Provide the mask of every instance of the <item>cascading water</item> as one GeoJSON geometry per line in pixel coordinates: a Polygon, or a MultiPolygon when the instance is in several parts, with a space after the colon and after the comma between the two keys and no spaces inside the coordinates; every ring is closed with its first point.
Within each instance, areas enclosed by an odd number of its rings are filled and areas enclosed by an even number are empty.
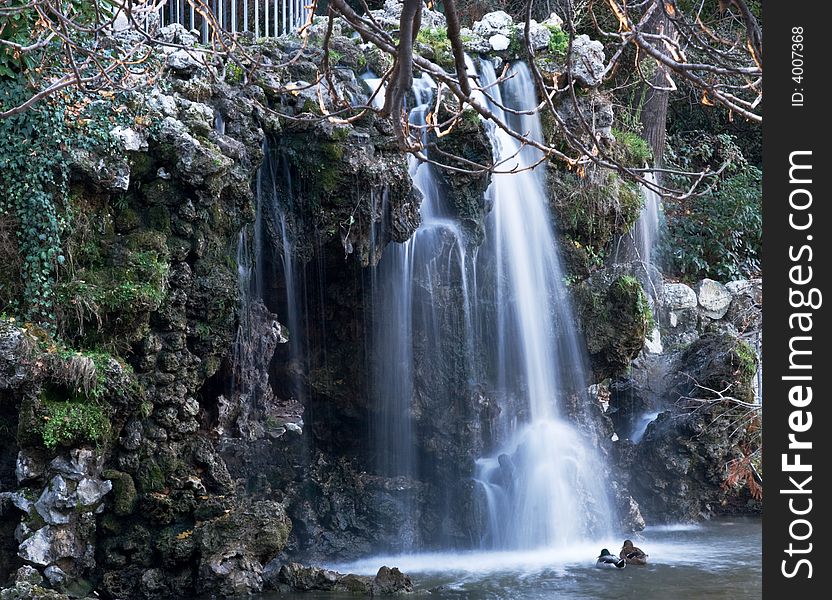
{"type": "MultiPolygon", "coordinates": [[[[486,224],[486,240],[481,248],[468,248],[462,228],[445,201],[433,166],[411,158],[411,177],[422,194],[421,227],[407,243],[389,245],[373,274],[373,391],[378,412],[374,425],[377,471],[388,476],[406,475],[426,478],[420,468],[416,430],[420,394],[450,394],[424,373],[465,372],[467,380],[489,388],[495,396],[523,408],[504,410],[504,445],[492,456],[477,460],[476,479],[485,497],[485,530],[482,535],[483,546],[495,549],[527,549],[563,545],[609,533],[614,519],[604,487],[603,469],[586,439],[563,415],[559,404],[567,396],[581,405],[580,395],[586,393],[583,349],[577,335],[565,288],[541,172],[534,169],[542,153],[519,142],[493,125],[488,132],[500,170],[517,172],[495,175],[488,192],[494,208],[486,224]],[[464,342],[464,352],[447,350],[458,342],[464,342]]],[[[507,81],[498,84],[493,65],[484,62],[479,79],[495,102],[478,93],[476,102],[490,102],[490,108],[515,129],[542,141],[541,121],[534,113],[536,91],[527,66],[515,64],[507,81]]],[[[413,83],[416,106],[409,112],[413,128],[424,125],[436,86],[425,76],[413,83]]],[[[380,84],[370,76],[365,79],[372,90],[380,84]]],[[[403,543],[403,550],[414,550],[414,544],[403,543]]],[[[470,73],[477,72],[473,61],[468,61],[470,73]]]]}
{"type": "MultiPolygon", "coordinates": [[[[479,254],[477,269],[482,303],[492,307],[480,313],[491,322],[483,323],[483,343],[495,349],[490,367],[493,383],[502,395],[521,399],[521,416],[509,430],[509,441],[495,455],[477,460],[477,479],[485,493],[487,521],[483,544],[489,548],[512,549],[559,546],[611,531],[613,518],[603,483],[603,469],[595,453],[577,429],[565,420],[559,405],[569,394],[585,394],[584,351],[578,339],[566,291],[540,169],[534,169],[541,152],[520,143],[498,127],[491,126],[490,133],[495,160],[504,161],[499,170],[516,172],[494,175],[490,190],[495,205],[486,225],[486,242],[479,254]],[[484,289],[483,279],[490,273],[492,289],[484,289]]],[[[507,80],[489,91],[495,101],[490,108],[514,129],[542,141],[540,118],[534,113],[536,90],[528,68],[523,63],[513,65],[507,80]],[[517,112],[503,111],[501,103],[517,112]]],[[[483,62],[481,77],[483,88],[496,82],[493,65],[483,62]]]]}
{"type": "Polygon", "coordinates": [[[292,393],[296,401],[304,403],[306,389],[300,364],[303,351],[301,344],[305,327],[306,310],[302,304],[305,297],[298,288],[298,275],[296,271],[292,237],[289,227],[289,216],[293,206],[291,173],[275,148],[267,139],[264,145],[264,162],[258,172],[256,180],[256,210],[254,228],[254,249],[257,260],[254,288],[256,298],[265,299],[273,282],[279,281],[283,284],[285,312],[281,317],[289,331],[290,368],[292,383],[292,393]],[[281,246],[272,248],[269,244],[279,242],[281,246]],[[279,261],[280,273],[276,272],[279,261]],[[280,189],[286,190],[282,195],[280,189]],[[279,187],[281,181],[285,184],[279,187]]]}
{"type": "MultiPolygon", "coordinates": [[[[431,371],[430,360],[454,361],[443,349],[448,342],[463,335],[467,347],[461,360],[468,361],[472,355],[471,314],[468,287],[469,258],[466,253],[465,236],[459,223],[453,219],[440,189],[433,166],[411,157],[409,167],[414,186],[421,192],[421,226],[407,242],[388,246],[373,273],[373,393],[378,411],[374,424],[377,471],[386,475],[416,477],[421,474],[416,448],[416,413],[419,404],[417,395],[427,393],[424,373],[431,371]],[[460,315],[444,310],[450,303],[437,297],[451,288],[460,289],[462,309],[460,315]]],[[[436,85],[429,77],[424,76],[413,83],[415,105],[410,111],[411,124],[415,130],[424,126],[436,85]]],[[[418,544],[418,540],[403,540],[403,549],[412,551],[418,544]]],[[[387,202],[387,191],[374,194],[376,201],[387,202]]],[[[410,505],[403,511],[414,518],[419,517],[410,505]]],[[[469,370],[468,364],[460,366],[460,370],[469,370]]],[[[383,205],[378,213],[385,214],[386,210],[383,205]]],[[[368,85],[379,85],[370,78],[368,85]]]]}
{"type": "MultiPolygon", "coordinates": [[[[644,204],[634,227],[635,244],[639,259],[647,264],[654,264],[654,252],[659,235],[661,207],[661,196],[653,189],[647,185],[640,184],[640,190],[644,198],[644,204]]],[[[655,173],[646,172],[643,178],[650,184],[656,185],[655,173]]]]}

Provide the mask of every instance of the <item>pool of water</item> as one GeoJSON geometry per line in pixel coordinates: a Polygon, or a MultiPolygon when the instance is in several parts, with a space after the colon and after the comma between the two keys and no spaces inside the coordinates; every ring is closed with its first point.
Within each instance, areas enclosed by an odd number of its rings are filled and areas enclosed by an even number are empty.
{"type": "MultiPolygon", "coordinates": [[[[642,567],[629,566],[621,570],[603,570],[594,568],[595,558],[603,546],[617,554],[624,539],[600,540],[591,544],[582,544],[566,550],[543,550],[531,552],[459,552],[375,557],[350,563],[323,565],[341,572],[373,575],[381,565],[396,566],[412,577],[417,592],[430,593],[431,599],[454,600],[512,600],[637,598],[641,600],[726,599],[734,600],[760,598],[762,593],[761,524],[758,519],[716,520],[699,525],[649,527],[638,535],[631,536],[635,544],[649,554],[650,565],[642,567]]],[[[311,592],[302,594],[267,594],[262,599],[321,600],[341,600],[355,596],[311,592]]]]}

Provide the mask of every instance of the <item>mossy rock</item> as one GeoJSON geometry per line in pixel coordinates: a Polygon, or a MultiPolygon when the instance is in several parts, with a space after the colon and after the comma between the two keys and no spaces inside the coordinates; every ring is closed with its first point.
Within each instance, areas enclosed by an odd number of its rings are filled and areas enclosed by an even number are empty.
{"type": "Polygon", "coordinates": [[[113,489],[113,510],[116,515],[122,516],[132,515],[136,508],[138,495],[132,476],[126,473],[112,469],[103,471],[103,477],[112,481],[113,489]]]}
{"type": "Polygon", "coordinates": [[[154,459],[147,459],[140,464],[137,476],[138,490],[144,493],[158,492],[165,488],[165,476],[162,469],[154,459]]]}
{"type": "Polygon", "coordinates": [[[679,355],[677,371],[686,375],[678,377],[672,392],[674,401],[684,397],[710,400],[719,398],[711,390],[726,390],[724,394],[752,404],[755,398],[754,386],[758,363],[756,352],[747,342],[729,333],[707,333],[687,346],[679,355]]]}
{"type": "Polygon", "coordinates": [[[596,382],[624,372],[641,350],[653,323],[649,302],[640,282],[630,275],[618,275],[611,278],[602,273],[580,284],[575,291],[575,301],[596,382]]]}
{"type": "Polygon", "coordinates": [[[638,218],[643,200],[636,186],[621,179],[617,174],[610,172],[593,172],[582,178],[574,172],[551,168],[549,172],[550,204],[554,212],[556,225],[566,239],[582,252],[567,254],[567,268],[574,275],[585,276],[602,266],[617,237],[627,232],[638,218]]]}

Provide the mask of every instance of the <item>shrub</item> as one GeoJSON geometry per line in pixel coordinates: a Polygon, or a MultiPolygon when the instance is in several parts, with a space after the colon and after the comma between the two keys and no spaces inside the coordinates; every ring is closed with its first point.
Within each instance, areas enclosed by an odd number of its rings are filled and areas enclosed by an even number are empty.
{"type": "Polygon", "coordinates": [[[681,210],[668,211],[668,233],[662,246],[663,258],[672,272],[681,278],[692,281],[707,277],[724,281],[758,275],[761,267],[762,225],[761,202],[762,171],[749,165],[740,172],[720,182],[712,193],[689,199],[681,210]]]}

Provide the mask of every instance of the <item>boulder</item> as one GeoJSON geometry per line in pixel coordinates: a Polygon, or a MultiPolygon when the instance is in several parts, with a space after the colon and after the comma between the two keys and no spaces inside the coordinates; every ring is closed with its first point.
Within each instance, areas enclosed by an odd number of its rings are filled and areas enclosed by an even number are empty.
{"type": "Polygon", "coordinates": [[[396,567],[390,568],[386,566],[382,566],[377,573],[372,585],[373,595],[390,595],[413,592],[413,588],[411,578],[407,575],[403,573],[396,567]]]}
{"type": "Polygon", "coordinates": [[[590,87],[595,87],[600,85],[605,70],[605,57],[602,43],[596,40],[591,40],[585,33],[574,38],[572,45],[572,61],[570,73],[574,79],[590,87]]]}
{"type": "Polygon", "coordinates": [[[696,286],[697,298],[705,316],[715,320],[722,319],[728,311],[732,299],[732,295],[728,289],[720,283],[710,279],[704,279],[696,286]]]}
{"type": "MultiPolygon", "coordinates": [[[[548,46],[551,38],[551,32],[548,27],[531,20],[529,26],[529,40],[533,49],[536,50],[543,50],[549,47],[548,46]]],[[[518,33],[521,37],[525,35],[525,25],[521,23],[518,26],[518,33]]]]}
{"type": "Polygon", "coordinates": [[[513,19],[509,14],[503,11],[496,11],[485,14],[478,22],[474,23],[473,28],[474,33],[486,37],[490,37],[496,34],[510,35],[510,31],[513,25],[513,19]]]}
{"type": "Polygon", "coordinates": [[[693,289],[682,283],[665,283],[663,290],[663,305],[670,310],[680,310],[694,308],[697,306],[697,296],[693,289]]]}
{"type": "Polygon", "coordinates": [[[24,560],[35,564],[45,566],[65,558],[78,559],[84,557],[85,547],[73,528],[48,525],[38,530],[19,545],[18,556],[24,560]]]}
{"type": "Polygon", "coordinates": [[[488,42],[492,50],[497,51],[501,51],[506,50],[509,46],[511,42],[510,38],[502,34],[496,34],[489,37],[488,42]]]}

